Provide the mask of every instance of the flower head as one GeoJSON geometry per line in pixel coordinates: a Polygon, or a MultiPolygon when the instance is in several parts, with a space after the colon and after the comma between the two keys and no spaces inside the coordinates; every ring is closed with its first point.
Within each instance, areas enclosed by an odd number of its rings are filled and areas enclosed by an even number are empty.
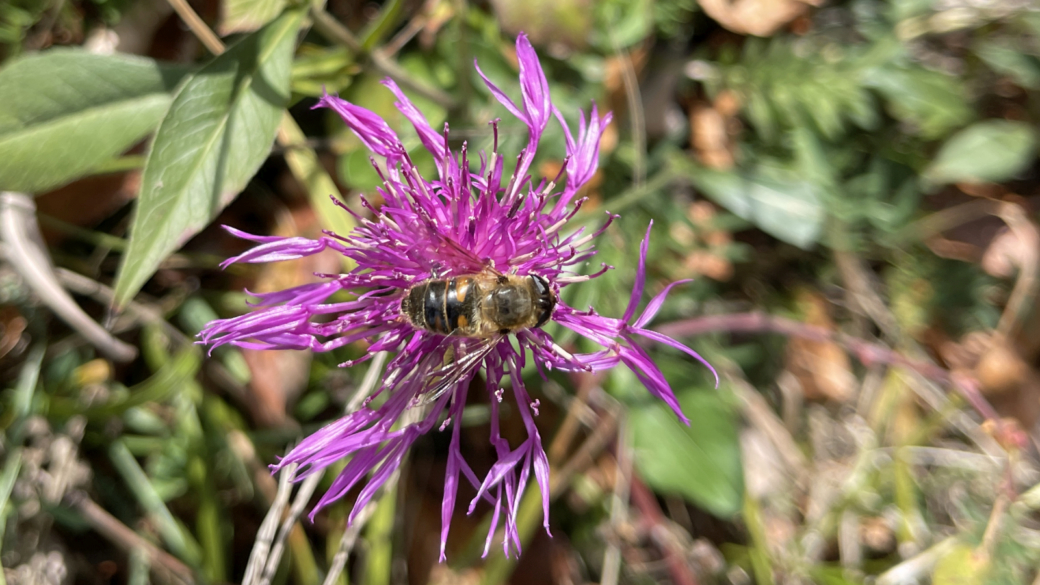
{"type": "Polygon", "coordinates": [[[442,509],[441,559],[461,477],[473,485],[478,495],[467,505],[470,513],[482,499],[494,508],[485,553],[501,520],[505,522],[505,554],[521,546],[515,519],[532,472],[541,491],[545,526],[548,531],[549,466],[536,423],[537,403],[528,396],[519,372],[530,359],[540,370],[599,371],[624,363],[654,395],[663,400],[688,424],[667,381],[637,340],[640,336],[678,349],[711,368],[698,354],[676,341],[646,328],[675,283],[653,298],[638,318],[636,312],[643,291],[649,227],[640,249],[639,266],[628,307],[620,320],[573,308],[558,300],[561,289],[603,274],[581,275],[574,269],[594,255],[592,242],[616,216],[592,234],[566,227],[585,199],[573,199],[597,168],[599,141],[611,115],[599,116],[594,104],[587,124],[583,113],[575,135],[550,100],[548,84],[538,59],[525,35],[517,39],[522,102],[517,105],[485,77],[489,90],[507,110],[528,127],[528,144],[518,155],[514,174],[504,175],[505,160],[498,151],[497,121],[492,122],[496,146],[473,163],[464,142],[457,151],[449,147],[447,126],[437,133],[393,81],[384,82],[437,165],[438,177],[421,177],[395,132],[375,113],[327,94],[316,105],[333,109],[379,160],[383,184],[377,189],[384,202],[378,208],[361,199],[371,218],[352,212],[358,227],[348,236],[329,233],[319,240],[254,236],[227,227],[232,234],[259,244],[224,263],[289,261],[331,248],[357,264],[350,272],[284,291],[257,295],[256,310],[243,316],[211,322],[200,337],[213,347],[228,344],[257,349],[305,349],[327,351],[363,340],[369,343],[365,357],[342,365],[349,366],[385,351],[393,353],[377,393],[385,398],[378,407],[365,406],[309,436],[273,467],[299,464],[298,479],[319,471],[340,459],[351,458],[311,514],[345,495],[371,473],[355,504],[351,520],[391,476],[416,438],[438,426],[452,430],[442,509]],[[548,285],[553,321],[595,342],[603,349],[589,354],[569,353],[538,326],[523,326],[486,336],[468,336],[462,328],[447,336],[410,318],[402,307],[414,287],[477,274],[535,278],[548,285]],[[460,418],[472,380],[483,370],[492,413],[490,439],[499,459],[481,480],[460,454],[460,418]],[[566,132],[566,181],[559,190],[555,180],[533,180],[528,171],[548,122],[553,113],[566,132]],[[499,434],[498,414],[506,377],[528,438],[513,447],[499,434]],[[400,425],[409,409],[422,409],[418,421],[400,425]],[[339,290],[354,293],[349,301],[331,299],[339,290]]]}

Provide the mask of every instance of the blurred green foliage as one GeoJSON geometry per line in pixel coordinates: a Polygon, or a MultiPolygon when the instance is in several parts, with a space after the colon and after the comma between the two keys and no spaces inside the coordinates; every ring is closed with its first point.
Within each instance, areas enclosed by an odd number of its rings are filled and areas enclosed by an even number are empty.
{"type": "MultiPolygon", "coordinates": [[[[16,278],[3,278],[0,303],[31,321],[4,350],[0,487],[0,548],[15,552],[27,501],[50,511],[61,529],[78,535],[89,526],[75,507],[14,488],[43,437],[85,425],[77,448],[94,473],[75,487],[209,582],[237,581],[267,498],[263,468],[295,438],[339,415],[367,368],[337,368],[365,351],[356,346],[313,357],[298,396],[285,396],[286,426],[266,429],[255,420],[253,387],[267,375],[239,349],[222,348],[205,358],[191,339],[207,321],[248,310],[237,290],[266,276],[250,269],[220,276],[196,252],[225,257],[236,251],[211,228],[220,213],[269,228],[307,202],[322,227],[347,232],[353,221],[327,199],[342,187],[351,206],[380,183],[363,146],[332,114],[306,111],[323,92],[336,93],[385,117],[426,177],[435,174],[433,161],[378,81],[395,76],[436,129],[450,123],[452,140],[467,142],[470,153],[491,147],[488,120],[502,117],[500,150],[514,153],[527,141],[527,129],[504,114],[471,66],[473,60],[512,97],[519,97],[511,36],[524,29],[538,45],[557,107],[572,126],[591,99],[616,116],[602,143],[601,169],[575,225],[598,226],[607,210],[624,216],[601,239],[595,261],[616,267],[593,284],[567,288],[567,303],[615,317],[624,311],[643,231],[654,220],[648,264],[648,293],[679,278],[697,278],[672,294],[657,320],[662,323],[755,311],[802,318],[795,291],[808,290],[827,301],[829,326],[883,341],[916,359],[968,334],[995,330],[1015,283],[981,265],[997,227],[977,228],[994,214],[976,214],[967,236],[934,224],[936,213],[979,197],[1018,205],[1037,195],[1040,76],[1040,13],[1023,3],[849,0],[797,11],[766,38],[726,31],[710,4],[684,0],[517,2],[328,2],[349,36],[319,26],[303,5],[282,0],[225,0],[213,25],[229,45],[225,53],[207,57],[189,36],[162,40],[185,45],[179,63],[51,45],[83,45],[89,32],[117,26],[145,0],[0,3],[0,189],[40,193],[137,165],[147,151],[134,203],[105,201],[102,193],[63,220],[65,239],[51,246],[58,263],[106,285],[103,303],[127,309],[123,335],[141,346],[143,358],[125,367],[107,364],[39,306],[16,278]],[[875,293],[893,329],[860,305],[865,290],[875,293]],[[949,232],[962,254],[937,257],[936,237],[949,232]],[[867,273],[861,283],[850,281],[850,263],[867,273]]],[[[867,406],[818,399],[826,415],[862,433],[835,496],[787,526],[790,485],[762,497],[745,490],[762,471],[740,461],[752,410],[729,382],[714,390],[707,374],[675,351],[651,349],[693,423],[684,427],[624,369],[603,380],[604,389],[625,411],[636,473],[668,507],[669,531],[726,521],[703,536],[726,555],[717,582],[782,582],[782,576],[829,583],[862,583],[933,549],[935,583],[1021,582],[1036,575],[1035,509],[1022,502],[987,541],[997,486],[992,476],[967,467],[950,476],[904,459],[905,448],[944,449],[976,462],[955,400],[921,416],[906,376],[872,370],[881,398],[867,406]],[[810,546],[818,540],[841,552],[839,529],[845,518],[891,518],[893,544],[850,568],[810,546]]],[[[761,386],[770,406],[789,407],[790,349],[777,336],[760,338],[712,332],[688,341],[728,375],[761,386]]],[[[603,549],[623,539],[603,536],[614,488],[595,467],[572,480],[570,496],[553,510],[593,580],[605,568],[603,549]]],[[[290,545],[293,575],[283,570],[278,579],[312,585],[329,564],[348,503],[340,505],[290,545]]],[[[389,582],[409,542],[393,529],[406,501],[423,490],[402,483],[401,506],[386,498],[370,537],[374,564],[355,567],[366,582],[389,582]]],[[[537,395],[563,413],[571,403],[573,379],[554,371],[546,382],[525,370],[537,395]]],[[[798,406],[783,414],[798,455],[828,466],[798,406]]],[[[564,154],[562,130],[553,122],[543,138],[534,174],[553,176],[564,154]]],[[[438,480],[440,437],[432,437],[414,469],[438,480]]],[[[461,423],[468,429],[487,423],[487,405],[473,404],[461,423]]],[[[564,347],[585,342],[551,324],[548,329],[564,347]]],[[[484,576],[506,576],[515,566],[495,558],[484,576]]],[[[622,572],[626,582],[654,582],[662,573],[622,572]]],[[[5,336],[17,322],[4,313],[5,336]]],[[[148,572],[131,556],[132,574],[148,572]]]]}

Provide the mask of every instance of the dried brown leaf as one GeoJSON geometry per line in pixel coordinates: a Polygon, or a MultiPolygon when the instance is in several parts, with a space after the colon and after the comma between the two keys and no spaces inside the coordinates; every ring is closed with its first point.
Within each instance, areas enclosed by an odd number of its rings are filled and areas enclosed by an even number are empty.
{"type": "Polygon", "coordinates": [[[725,117],[716,108],[696,105],[691,108],[690,118],[692,142],[698,159],[701,163],[713,169],[724,170],[732,168],[735,162],[725,117]]]}
{"type": "Polygon", "coordinates": [[[738,33],[759,36],[769,36],[802,14],[810,5],[817,6],[820,0],[811,0],[804,2],[793,0],[735,0],[731,2],[727,0],[698,0],[701,6],[707,14],[728,30],[738,33]]]}
{"type": "MultiPolygon", "coordinates": [[[[837,344],[831,341],[812,341],[794,337],[788,342],[787,357],[787,368],[800,383],[806,400],[828,399],[844,403],[853,397],[856,381],[851,371],[850,361],[845,351],[837,344]]],[[[818,292],[803,290],[798,295],[798,303],[804,314],[804,321],[808,324],[833,330],[834,324],[828,312],[827,302],[818,292]]]]}

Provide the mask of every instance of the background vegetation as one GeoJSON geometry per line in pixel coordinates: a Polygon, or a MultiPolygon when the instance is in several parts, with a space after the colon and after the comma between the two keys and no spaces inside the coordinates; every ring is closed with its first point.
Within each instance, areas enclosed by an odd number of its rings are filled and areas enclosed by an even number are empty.
{"type": "MultiPolygon", "coordinates": [[[[8,0],[0,9],[0,190],[0,365],[3,391],[0,409],[0,550],[6,583],[370,583],[1040,583],[1040,476],[1037,465],[1040,343],[1037,124],[1040,119],[1040,10],[1027,0],[529,0],[328,1],[307,5],[280,0],[8,0]],[[648,267],[651,293],[677,278],[697,279],[672,295],[656,325],[700,350],[724,375],[717,392],[700,368],[672,351],[653,350],[694,424],[685,428],[626,372],[531,380],[553,466],[553,539],[536,530],[538,507],[526,504],[525,547],[520,562],[479,554],[487,509],[454,518],[447,564],[436,564],[447,437],[428,435],[365,522],[344,530],[350,497],[307,523],[307,485],[278,532],[289,493],[264,467],[298,437],[339,416],[365,382],[366,367],[336,368],[364,348],[321,354],[227,350],[205,357],[192,338],[208,320],[246,311],[244,292],[283,289],[343,267],[336,256],[219,271],[216,264],[245,247],[214,226],[288,236],[350,231],[351,219],[327,200],[332,192],[352,205],[378,181],[362,145],[326,112],[309,110],[323,87],[383,115],[402,132],[419,163],[430,165],[378,80],[394,76],[436,126],[445,121],[474,150],[490,145],[489,119],[504,116],[473,71],[472,61],[515,94],[513,36],[523,29],[539,49],[559,109],[570,118],[591,99],[615,113],[580,222],[599,222],[605,209],[624,215],[600,240],[601,260],[618,268],[593,284],[574,287],[569,303],[620,316],[636,268],[638,240],[649,219],[656,221],[648,267]]],[[[490,467],[486,407],[478,402],[467,409],[462,448],[480,476],[490,467]]],[[[563,157],[563,133],[553,124],[542,143],[537,172],[554,177],[563,157]]],[[[505,122],[503,152],[517,151],[526,137],[522,125],[505,122]]],[[[504,411],[504,434],[521,423],[504,411]]]]}

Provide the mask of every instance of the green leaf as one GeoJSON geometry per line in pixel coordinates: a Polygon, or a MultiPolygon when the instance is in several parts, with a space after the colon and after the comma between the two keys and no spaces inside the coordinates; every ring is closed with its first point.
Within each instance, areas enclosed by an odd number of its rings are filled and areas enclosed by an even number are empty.
{"type": "Polygon", "coordinates": [[[710,198],[736,215],[751,222],[764,231],[781,240],[802,248],[807,248],[819,240],[825,216],[818,185],[814,182],[784,168],[765,165],[746,171],[718,171],[684,163],[689,168],[688,177],[694,185],[710,198]]]}
{"type": "Polygon", "coordinates": [[[957,133],[944,143],[933,162],[924,172],[925,179],[934,185],[961,181],[974,182],[1000,182],[1011,178],[1026,168],[1034,158],[1037,146],[1037,132],[1029,123],[1001,120],[987,120],[973,125],[957,133]]]}
{"type": "Polygon", "coordinates": [[[226,0],[222,3],[223,7],[222,19],[219,27],[222,35],[244,32],[251,32],[255,31],[275,18],[282,12],[287,4],[287,0],[226,0]]]}
{"type": "Polygon", "coordinates": [[[683,410],[691,419],[691,426],[683,425],[668,407],[658,401],[650,402],[631,408],[629,414],[634,446],[634,461],[640,475],[654,491],[680,495],[720,517],[728,517],[740,512],[743,502],[743,476],[735,413],[722,394],[714,390],[684,392],[678,396],[683,410]]]}
{"type": "Polygon", "coordinates": [[[99,165],[117,156],[156,128],[172,100],[172,91],[186,72],[183,68],[165,66],[149,59],[124,55],[98,55],[75,49],[54,49],[18,59],[0,71],[0,171],[0,189],[27,192],[40,192],[88,174],[99,165]]]}
{"type": "Polygon", "coordinates": [[[114,302],[117,307],[125,306],[154,272],[163,259],[204,227],[240,192],[268,155],[284,108],[289,98],[289,73],[302,11],[294,9],[227,50],[189,79],[177,94],[157,133],[143,173],[141,191],[131,229],[130,241],[116,281],[114,302]]]}
{"type": "Polygon", "coordinates": [[[956,77],[921,68],[879,67],[868,72],[864,77],[864,81],[883,95],[887,101],[886,106],[896,118],[916,125],[924,138],[938,138],[971,120],[973,113],[969,106],[964,86],[956,77]]]}
{"type": "Polygon", "coordinates": [[[1021,87],[1029,89],[1040,89],[1040,62],[1034,57],[996,40],[988,40],[980,43],[975,52],[990,68],[999,73],[1010,76],[1021,87]]]}

